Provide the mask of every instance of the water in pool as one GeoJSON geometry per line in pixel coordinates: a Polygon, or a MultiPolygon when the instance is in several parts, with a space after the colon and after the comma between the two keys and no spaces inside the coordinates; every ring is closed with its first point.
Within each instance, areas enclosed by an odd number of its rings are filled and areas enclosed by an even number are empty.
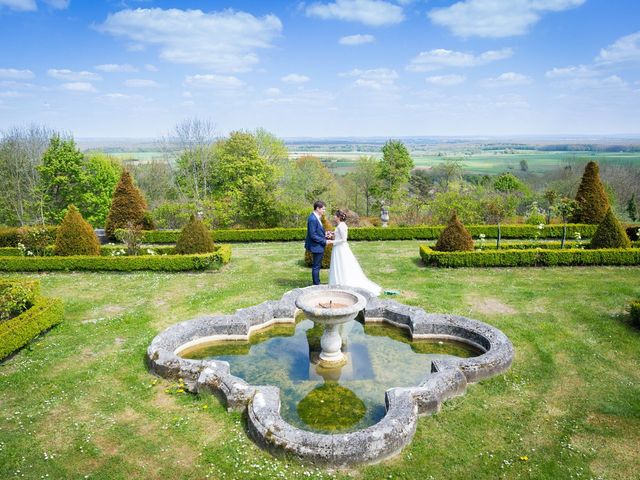
{"type": "Polygon", "coordinates": [[[343,350],[347,357],[347,364],[340,368],[323,370],[317,366],[322,328],[303,318],[295,324],[275,326],[251,336],[250,341],[217,342],[213,344],[198,346],[183,353],[183,358],[224,360],[229,363],[231,373],[254,385],[273,385],[280,388],[281,414],[286,421],[303,429],[326,433],[359,430],[377,422],[385,415],[384,394],[388,388],[416,386],[429,375],[432,360],[454,356],[465,358],[481,354],[470,346],[459,342],[425,340],[411,341],[403,330],[387,325],[364,325],[355,320],[342,326],[343,350]]]}

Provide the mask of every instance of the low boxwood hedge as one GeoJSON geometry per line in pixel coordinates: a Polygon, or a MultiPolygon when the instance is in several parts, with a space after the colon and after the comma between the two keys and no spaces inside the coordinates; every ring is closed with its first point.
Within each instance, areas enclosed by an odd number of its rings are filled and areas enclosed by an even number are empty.
{"type": "MultiPolygon", "coordinates": [[[[354,227],[349,229],[349,239],[355,241],[404,240],[436,240],[445,226],[415,226],[413,227],[354,227]]],[[[306,235],[306,228],[274,228],[272,229],[243,229],[215,230],[211,232],[214,241],[227,243],[240,242],[299,241],[303,241],[306,235]]],[[[507,239],[556,238],[562,238],[562,224],[546,225],[541,229],[534,225],[515,224],[517,225],[501,225],[501,237],[507,239]]],[[[180,230],[155,230],[143,232],[143,242],[153,244],[176,243],[180,230]]],[[[478,238],[480,234],[484,234],[486,238],[497,238],[498,225],[471,225],[466,227],[473,237],[478,238]]],[[[579,224],[567,224],[567,238],[573,238],[575,233],[579,233],[584,239],[592,236],[598,226],[579,224]]]]}
{"type": "Polygon", "coordinates": [[[545,249],[533,249],[521,250],[513,249],[487,250],[468,252],[438,252],[425,245],[421,245],[419,251],[422,259],[426,265],[438,267],[520,267],[543,266],[587,266],[610,265],[640,265],[640,249],[565,249],[561,250],[545,249]]]}
{"type": "MultiPolygon", "coordinates": [[[[43,227],[2,227],[0,230],[0,247],[17,247],[20,237],[19,229],[23,228],[27,230],[27,231],[31,229],[39,229],[43,227]]],[[[55,226],[45,226],[46,232],[49,239],[49,243],[53,243],[56,237],[57,227],[55,226]]]]}
{"type": "MultiPolygon", "coordinates": [[[[525,249],[561,249],[562,245],[561,242],[507,242],[505,243],[501,243],[500,248],[501,250],[510,249],[516,249],[520,250],[525,249]]],[[[578,249],[589,248],[589,242],[581,242],[571,241],[569,242],[565,242],[564,249],[578,249]]],[[[486,242],[482,247],[476,240],[475,245],[475,250],[496,250],[496,246],[494,242],[486,242]]],[[[640,241],[632,241],[632,247],[640,247],[640,241]]]]}
{"type": "MultiPolygon", "coordinates": [[[[174,246],[164,245],[147,246],[143,245],[137,255],[147,256],[148,255],[175,255],[175,250],[174,246]]],[[[126,251],[126,246],[121,244],[110,245],[103,245],[100,252],[102,256],[117,256],[124,255],[126,251]]]]}
{"type": "Polygon", "coordinates": [[[629,309],[630,319],[632,324],[637,327],[640,327],[640,299],[636,299],[630,303],[629,309]]]}
{"type": "Polygon", "coordinates": [[[0,271],[125,271],[178,271],[201,270],[216,268],[229,262],[231,257],[231,245],[217,245],[215,251],[207,254],[185,255],[108,256],[28,257],[0,257],[0,271]]]}
{"type": "MultiPolygon", "coordinates": [[[[27,344],[31,340],[44,331],[61,322],[63,313],[63,307],[62,303],[59,299],[36,296],[29,308],[18,315],[9,319],[0,322],[0,360],[27,344]]],[[[36,295],[39,293],[39,282],[35,281],[29,281],[25,282],[17,281],[4,281],[3,284],[10,283],[14,286],[19,285],[23,285],[36,295]]]]}

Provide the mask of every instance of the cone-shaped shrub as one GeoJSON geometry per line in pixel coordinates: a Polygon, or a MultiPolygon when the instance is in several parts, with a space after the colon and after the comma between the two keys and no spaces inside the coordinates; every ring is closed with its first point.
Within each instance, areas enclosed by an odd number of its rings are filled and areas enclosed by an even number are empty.
{"type": "Polygon", "coordinates": [[[630,248],[631,246],[630,240],[621,224],[615,216],[611,208],[609,207],[602,221],[597,228],[590,245],[591,248],[630,248]]]}
{"type": "Polygon", "coordinates": [[[142,194],[139,190],[133,183],[130,173],[124,169],[121,175],[119,182],[114,192],[110,209],[105,226],[105,233],[109,238],[114,239],[114,234],[116,229],[127,228],[128,222],[132,222],[135,226],[148,227],[145,217],[147,206],[146,202],[142,194]]]}
{"type": "Polygon", "coordinates": [[[93,229],[89,223],[85,221],[78,209],[73,205],[69,205],[65,216],[61,224],[57,230],[57,234],[54,246],[54,251],[56,255],[64,256],[77,255],[100,255],[100,245],[97,237],[93,229]]]}
{"type": "Polygon", "coordinates": [[[456,213],[454,212],[451,217],[447,226],[441,233],[436,243],[435,250],[442,251],[472,251],[474,248],[473,240],[471,236],[464,226],[459,220],[456,213]]]}
{"type": "Polygon", "coordinates": [[[209,232],[203,222],[193,216],[191,216],[190,220],[183,228],[176,244],[175,252],[179,254],[191,254],[212,252],[214,248],[214,243],[209,232]]]}
{"type": "Polygon", "coordinates": [[[596,162],[592,161],[586,165],[576,197],[577,206],[571,219],[572,223],[598,224],[602,221],[609,206],[608,198],[599,176],[599,167],[596,162]]]}

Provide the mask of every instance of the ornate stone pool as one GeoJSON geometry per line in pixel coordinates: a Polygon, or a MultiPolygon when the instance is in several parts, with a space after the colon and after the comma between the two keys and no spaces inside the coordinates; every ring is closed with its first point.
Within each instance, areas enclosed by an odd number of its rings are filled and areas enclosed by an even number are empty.
{"type": "Polygon", "coordinates": [[[230,410],[246,410],[249,433],[256,443],[275,454],[288,453],[309,461],[339,466],[380,461],[396,454],[412,439],[419,415],[437,412],[443,400],[465,393],[467,384],[504,372],[513,360],[513,348],[507,337],[499,330],[489,325],[463,317],[441,314],[428,314],[424,310],[368,295],[365,291],[346,288],[365,297],[366,305],[358,319],[342,326],[341,334],[346,361],[344,367],[327,369],[318,364],[320,331],[295,308],[297,298],[329,287],[319,286],[290,291],[278,301],[270,301],[223,316],[203,316],[170,327],[153,340],[147,352],[150,370],[164,378],[183,379],[191,392],[208,391],[220,396],[230,410]]]}

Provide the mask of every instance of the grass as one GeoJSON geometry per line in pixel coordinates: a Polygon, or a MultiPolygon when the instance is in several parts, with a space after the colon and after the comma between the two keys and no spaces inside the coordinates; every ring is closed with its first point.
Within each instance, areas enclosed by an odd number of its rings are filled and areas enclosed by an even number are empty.
{"type": "Polygon", "coordinates": [[[352,247],[370,277],[388,289],[401,290],[396,300],[432,311],[460,314],[491,323],[506,332],[516,348],[516,360],[508,373],[470,386],[465,396],[446,402],[439,414],[421,419],[413,442],[397,457],[381,464],[336,472],[271,457],[247,439],[241,414],[228,413],[214,396],[185,394],[181,386],[152,376],[145,369],[144,354],[152,338],[165,327],[204,313],[229,313],[236,309],[279,297],[286,291],[309,284],[310,271],[302,266],[302,245],[288,243],[235,245],[233,261],[219,271],[202,273],[61,273],[17,275],[41,280],[42,294],[64,299],[65,321],[0,364],[0,478],[85,478],[109,479],[142,478],[255,478],[462,479],[524,478],[529,479],[630,479],[640,471],[640,331],[628,325],[623,309],[633,298],[640,297],[640,268],[624,267],[512,269],[427,269],[417,258],[417,241],[354,243],[352,247]]]}

